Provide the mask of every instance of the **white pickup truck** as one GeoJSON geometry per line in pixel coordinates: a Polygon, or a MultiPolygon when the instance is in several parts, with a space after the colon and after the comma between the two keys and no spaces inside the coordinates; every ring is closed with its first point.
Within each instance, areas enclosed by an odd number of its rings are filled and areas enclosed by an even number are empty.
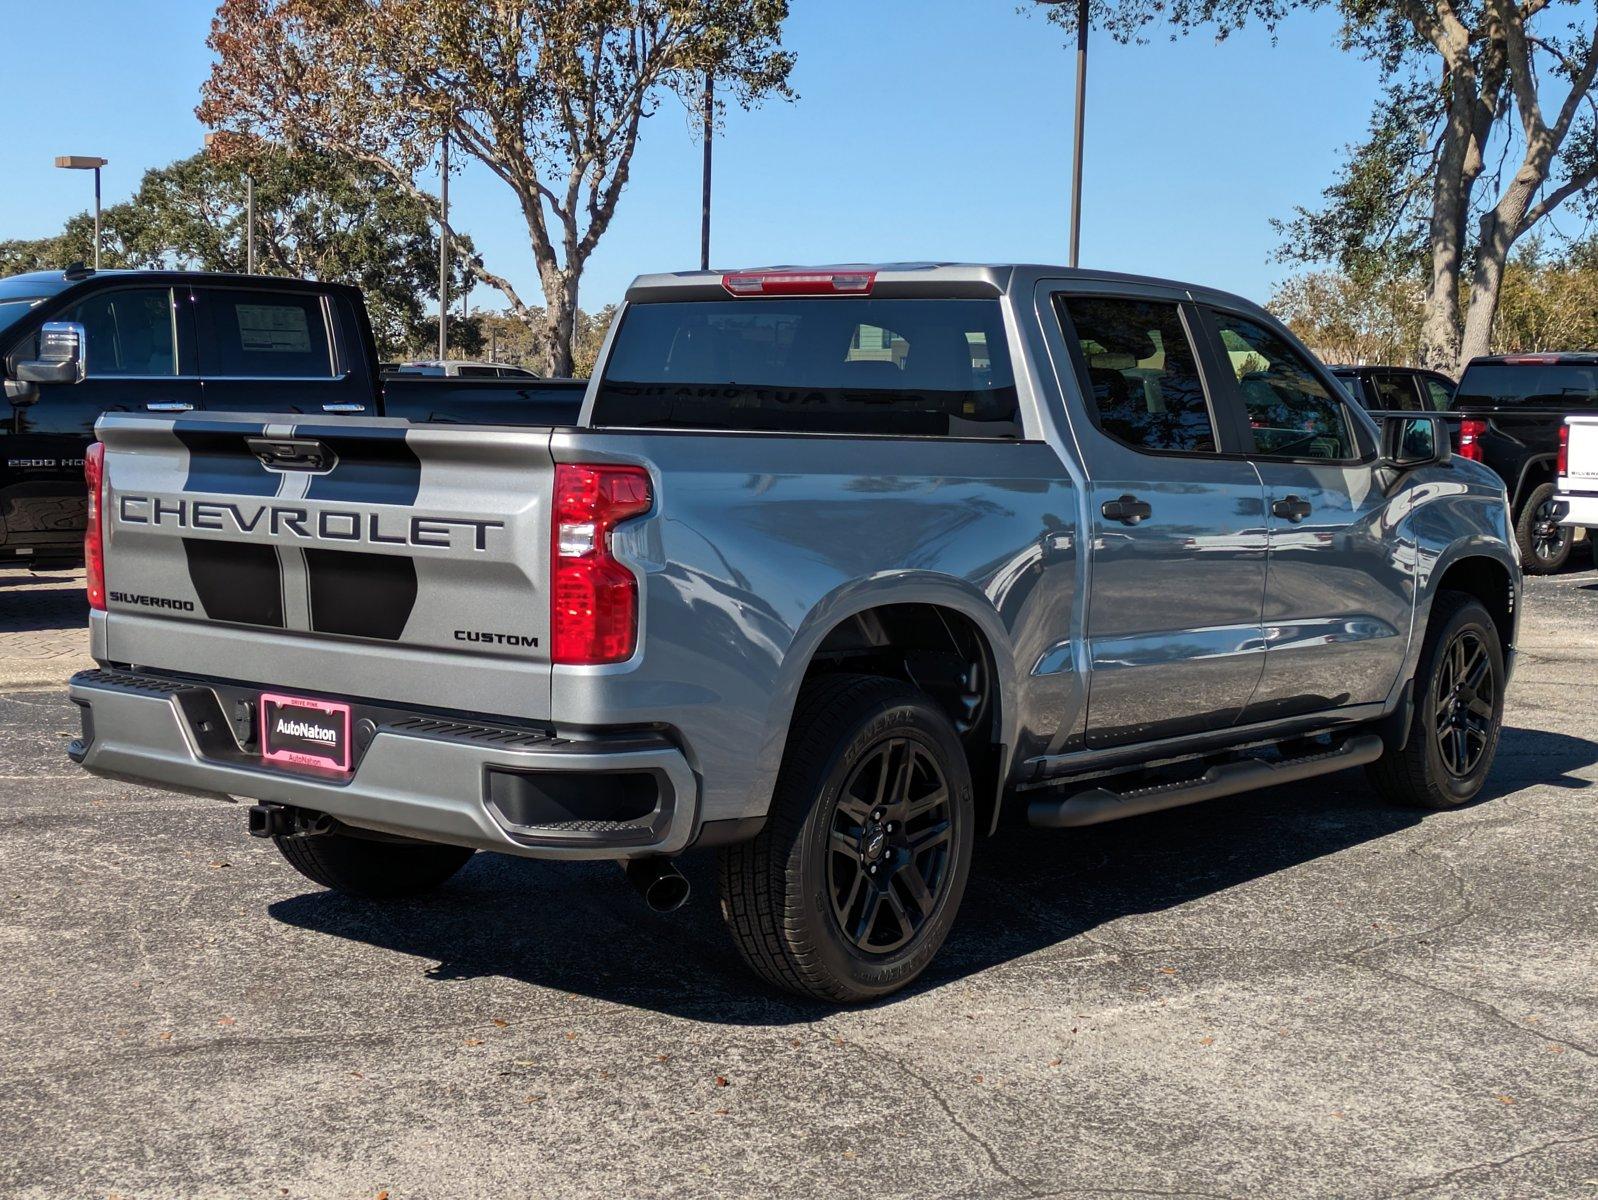
{"type": "Polygon", "coordinates": [[[1560,431],[1557,461],[1557,487],[1554,512],[1561,525],[1598,529],[1598,415],[1574,415],[1568,417],[1560,431]]]}

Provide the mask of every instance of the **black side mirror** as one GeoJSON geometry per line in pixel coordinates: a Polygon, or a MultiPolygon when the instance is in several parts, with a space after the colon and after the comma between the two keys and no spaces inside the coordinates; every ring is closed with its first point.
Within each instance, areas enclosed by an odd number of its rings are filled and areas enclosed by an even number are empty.
{"type": "Polygon", "coordinates": [[[1402,470],[1447,463],[1452,458],[1452,442],[1447,420],[1442,416],[1418,413],[1385,415],[1382,424],[1381,466],[1402,470]]]}
{"type": "Polygon", "coordinates": [[[86,331],[79,322],[47,322],[40,329],[38,358],[16,362],[14,370],[16,381],[20,383],[74,384],[84,380],[86,361],[86,331]]]}

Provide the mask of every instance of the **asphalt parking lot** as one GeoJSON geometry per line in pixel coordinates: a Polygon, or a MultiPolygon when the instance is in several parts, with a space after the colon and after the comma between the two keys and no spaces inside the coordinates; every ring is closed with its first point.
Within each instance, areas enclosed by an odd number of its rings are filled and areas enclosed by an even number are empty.
{"type": "Polygon", "coordinates": [[[1522,651],[1496,773],[1481,803],[1426,817],[1382,808],[1357,773],[1085,831],[1007,834],[980,848],[965,907],[947,949],[918,989],[868,1010],[829,1012],[766,993],[743,971],[715,913],[711,863],[689,861],[696,898],[675,916],[652,916],[612,867],[540,864],[481,854],[437,897],[380,908],[317,891],[245,828],[241,809],[88,778],[63,757],[77,721],[58,681],[83,660],[77,580],[0,570],[0,1194],[9,1197],[905,1196],[1598,1196],[1598,612],[1598,575],[1583,559],[1572,572],[1529,585],[1522,651]]]}

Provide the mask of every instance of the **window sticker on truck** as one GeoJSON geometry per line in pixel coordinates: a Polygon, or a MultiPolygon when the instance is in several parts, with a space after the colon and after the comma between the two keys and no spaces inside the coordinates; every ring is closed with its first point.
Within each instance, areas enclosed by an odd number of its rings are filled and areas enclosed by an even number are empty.
{"type": "Polygon", "coordinates": [[[297,305],[255,305],[242,303],[235,306],[242,349],[252,352],[306,353],[311,350],[311,337],[305,310],[297,305]]]}

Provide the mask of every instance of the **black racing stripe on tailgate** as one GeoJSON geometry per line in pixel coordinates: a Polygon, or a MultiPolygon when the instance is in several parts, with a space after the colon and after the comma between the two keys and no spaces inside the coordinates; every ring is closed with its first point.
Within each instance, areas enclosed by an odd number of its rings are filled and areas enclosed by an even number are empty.
{"type": "Polygon", "coordinates": [[[303,549],[309,580],[309,593],[312,629],[316,632],[396,641],[400,638],[416,602],[418,586],[414,560],[402,556],[313,548],[303,549]]]}
{"type": "Polygon", "coordinates": [[[333,471],[313,478],[306,495],[307,499],[411,506],[417,500],[421,479],[421,463],[415,452],[407,443],[404,428],[369,428],[353,436],[348,428],[337,426],[295,425],[293,437],[314,439],[329,447],[338,457],[333,471]]]}
{"type": "Polygon", "coordinates": [[[268,471],[247,445],[247,439],[264,435],[265,425],[181,422],[174,422],[173,433],[188,451],[189,469],[184,487],[189,492],[259,496],[275,496],[282,481],[280,475],[268,471]]]}
{"type": "Polygon", "coordinates": [[[285,627],[282,574],[278,555],[273,545],[186,538],[182,540],[187,559],[190,578],[205,615],[209,620],[279,628],[285,627]]]}

